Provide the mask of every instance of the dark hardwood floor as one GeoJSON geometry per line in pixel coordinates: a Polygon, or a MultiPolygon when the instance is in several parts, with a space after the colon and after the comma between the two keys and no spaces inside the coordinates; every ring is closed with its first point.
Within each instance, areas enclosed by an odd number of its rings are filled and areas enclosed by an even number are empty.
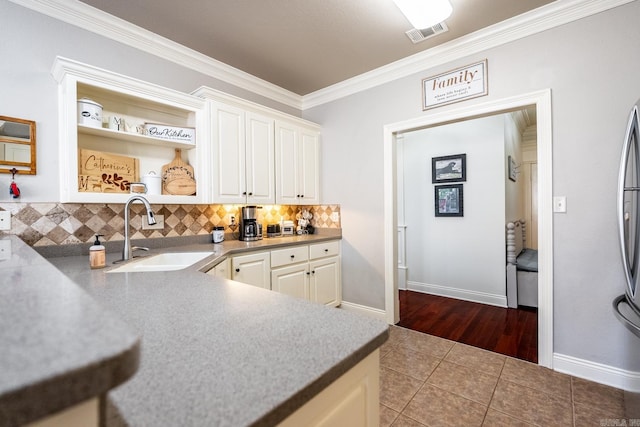
{"type": "Polygon", "coordinates": [[[537,309],[523,307],[516,309],[498,307],[411,291],[400,291],[400,319],[399,326],[426,333],[532,362],[537,364],[537,309]]]}

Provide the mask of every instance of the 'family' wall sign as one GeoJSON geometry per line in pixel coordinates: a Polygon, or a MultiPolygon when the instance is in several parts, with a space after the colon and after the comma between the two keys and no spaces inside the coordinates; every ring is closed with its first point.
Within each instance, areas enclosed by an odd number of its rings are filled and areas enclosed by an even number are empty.
{"type": "Polygon", "coordinates": [[[488,94],[487,77],[487,59],[483,61],[435,76],[423,79],[422,83],[423,91],[423,110],[426,110],[448,104],[487,95],[488,94]]]}

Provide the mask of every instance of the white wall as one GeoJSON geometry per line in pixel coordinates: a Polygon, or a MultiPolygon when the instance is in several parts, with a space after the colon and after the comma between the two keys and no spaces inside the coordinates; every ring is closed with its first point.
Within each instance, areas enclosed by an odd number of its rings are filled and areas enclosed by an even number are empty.
{"type": "Polygon", "coordinates": [[[407,259],[409,288],[435,294],[497,305],[506,306],[504,225],[505,221],[505,114],[488,117],[410,132],[403,135],[404,177],[404,207],[407,230],[407,259]],[[435,199],[431,171],[431,158],[456,154],[466,154],[466,182],[463,182],[463,217],[435,217],[435,199]]]}
{"type": "MultiPolygon", "coordinates": [[[[568,213],[554,215],[554,352],[636,372],[640,371],[640,341],[623,327],[613,316],[611,300],[624,292],[622,271],[616,234],[616,186],[618,163],[629,109],[640,96],[640,81],[637,77],[640,61],[638,50],[640,43],[640,2],[636,1],[620,7],[431,69],[426,64],[423,72],[305,111],[304,117],[323,124],[323,156],[322,185],[325,201],[340,202],[343,219],[343,281],[345,300],[382,309],[384,305],[383,196],[383,125],[431,114],[421,110],[421,79],[488,58],[489,96],[467,101],[470,105],[549,88],[552,90],[553,150],[553,192],[567,197],[568,213]]],[[[438,112],[447,110],[451,106],[443,106],[438,112]]]]}
{"type": "Polygon", "coordinates": [[[522,149],[521,145],[522,137],[518,128],[511,114],[506,114],[504,125],[504,138],[505,154],[504,158],[505,182],[505,210],[506,222],[524,218],[523,205],[523,189],[522,158],[522,149]],[[512,157],[516,165],[516,181],[509,180],[508,156],[512,157]]]}

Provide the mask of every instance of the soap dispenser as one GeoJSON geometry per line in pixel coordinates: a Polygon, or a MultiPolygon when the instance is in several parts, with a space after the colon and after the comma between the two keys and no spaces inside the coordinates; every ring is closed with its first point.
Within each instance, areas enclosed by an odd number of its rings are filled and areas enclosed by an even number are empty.
{"type": "Polygon", "coordinates": [[[106,265],[106,252],[105,245],[104,247],[98,238],[104,235],[96,234],[95,236],[96,240],[89,250],[90,261],[90,265],[91,269],[95,269],[104,268],[106,265]]]}

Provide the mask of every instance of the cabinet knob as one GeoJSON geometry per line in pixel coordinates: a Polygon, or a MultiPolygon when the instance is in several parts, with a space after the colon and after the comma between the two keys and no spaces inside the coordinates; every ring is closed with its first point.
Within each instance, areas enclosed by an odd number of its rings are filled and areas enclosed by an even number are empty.
{"type": "Polygon", "coordinates": [[[295,258],[295,255],[292,255],[290,256],[292,260],[293,259],[295,258]]]}
{"type": "Polygon", "coordinates": [[[249,196],[252,196],[254,194],[251,192],[249,192],[249,196]]]}
{"type": "Polygon", "coordinates": [[[300,195],[301,198],[304,198],[304,195],[300,195]]]}
{"type": "Polygon", "coordinates": [[[247,192],[245,191],[241,194],[245,196],[247,195],[247,192]]]}
{"type": "Polygon", "coordinates": [[[235,269],[236,272],[240,272],[240,269],[238,268],[235,269]]]}
{"type": "Polygon", "coordinates": [[[312,270],[311,273],[314,274],[315,274],[315,270],[312,270]]]}
{"type": "Polygon", "coordinates": [[[310,273],[308,272],[305,273],[308,275],[310,275],[310,273]]]}
{"type": "Polygon", "coordinates": [[[329,250],[328,249],[324,249],[324,251],[326,254],[329,250]]]}

